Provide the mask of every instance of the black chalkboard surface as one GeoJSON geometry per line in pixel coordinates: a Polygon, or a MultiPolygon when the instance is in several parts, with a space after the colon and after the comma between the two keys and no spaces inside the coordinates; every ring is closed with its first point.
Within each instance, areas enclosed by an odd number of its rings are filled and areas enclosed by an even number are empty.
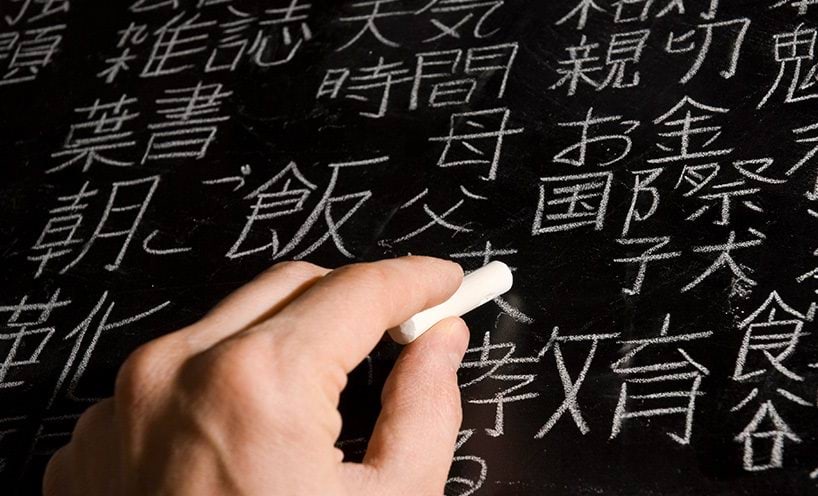
{"type": "MultiPolygon", "coordinates": [[[[459,374],[465,414],[446,495],[573,495],[818,494],[818,173],[818,3],[808,0],[357,0],[353,1],[135,0],[122,1],[0,0],[0,494],[37,494],[47,456],[67,441],[78,415],[94,401],[111,394],[114,374],[128,353],[142,343],[194,321],[222,297],[277,260],[304,259],[327,267],[412,253],[452,258],[470,270],[497,259],[515,268],[513,291],[467,316],[473,338],[459,374]]],[[[352,375],[341,405],[346,424],[339,444],[350,459],[360,458],[379,408],[379,392],[400,347],[384,342],[352,375]]]]}

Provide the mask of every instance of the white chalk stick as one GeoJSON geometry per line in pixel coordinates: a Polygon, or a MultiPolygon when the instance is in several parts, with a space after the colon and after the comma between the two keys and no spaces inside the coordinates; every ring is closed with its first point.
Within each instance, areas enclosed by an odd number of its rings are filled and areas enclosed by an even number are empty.
{"type": "Polygon", "coordinates": [[[513,281],[512,273],[506,264],[498,261],[492,261],[483,267],[472,272],[465,276],[461,285],[449,299],[440,304],[417,313],[399,326],[388,330],[393,340],[401,344],[408,344],[417,338],[441,320],[453,316],[460,316],[489,301],[505,293],[511,288],[513,281]]]}

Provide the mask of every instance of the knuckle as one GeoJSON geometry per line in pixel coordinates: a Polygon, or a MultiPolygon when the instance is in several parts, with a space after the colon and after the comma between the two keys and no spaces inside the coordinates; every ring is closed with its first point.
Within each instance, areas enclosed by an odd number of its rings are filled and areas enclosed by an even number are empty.
{"type": "Polygon", "coordinates": [[[71,479],[66,479],[66,466],[68,458],[68,446],[63,446],[54,453],[48,462],[44,473],[42,489],[44,496],[55,496],[59,494],[66,494],[66,482],[71,479]]]}
{"type": "Polygon", "coordinates": [[[90,406],[81,414],[74,428],[74,436],[81,436],[86,433],[95,431],[99,425],[111,418],[112,412],[110,401],[106,399],[90,406]]]}
{"type": "Polygon", "coordinates": [[[319,277],[327,271],[320,266],[304,261],[286,261],[275,264],[264,272],[265,275],[283,276],[288,278],[297,279],[302,279],[306,280],[319,277]]]}
{"type": "Polygon", "coordinates": [[[388,274],[383,267],[376,263],[361,263],[348,265],[336,270],[336,277],[347,279],[351,282],[370,288],[381,287],[388,281],[388,274]]]}
{"type": "Polygon", "coordinates": [[[222,396],[231,397],[239,395],[247,397],[257,393],[257,384],[260,377],[266,378],[268,367],[264,358],[263,348],[253,334],[247,336],[230,339],[216,347],[193,359],[193,366],[188,368],[187,373],[183,378],[188,390],[193,389],[199,392],[211,393],[216,397],[222,396]]]}
{"type": "Polygon", "coordinates": [[[162,362],[162,358],[165,354],[163,345],[154,340],[139,347],[130,354],[120,368],[115,381],[115,392],[116,396],[132,397],[140,394],[153,382],[159,371],[162,362]]]}

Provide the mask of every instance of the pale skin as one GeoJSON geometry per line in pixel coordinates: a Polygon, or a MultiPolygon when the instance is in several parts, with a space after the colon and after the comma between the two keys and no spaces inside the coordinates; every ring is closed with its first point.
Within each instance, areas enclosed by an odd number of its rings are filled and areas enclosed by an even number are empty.
{"type": "Polygon", "coordinates": [[[272,267],[227,297],[198,322],[143,345],[130,355],[118,373],[114,396],[92,406],[80,417],[69,444],[58,451],[49,462],[44,479],[45,496],[243,495],[439,496],[443,493],[462,416],[456,372],[468,344],[468,330],[461,318],[447,318],[403,349],[382,391],[382,408],[362,463],[344,462],[342,452],[335,445],[343,425],[337,406],[349,372],[371,352],[388,328],[399,324],[416,312],[445,300],[458,288],[464,273],[456,263],[428,257],[404,257],[330,270],[303,262],[287,262],[272,267]]]}

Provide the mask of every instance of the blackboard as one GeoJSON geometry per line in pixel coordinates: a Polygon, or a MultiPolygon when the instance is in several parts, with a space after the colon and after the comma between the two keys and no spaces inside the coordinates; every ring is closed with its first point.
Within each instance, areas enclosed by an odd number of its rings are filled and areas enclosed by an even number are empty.
{"type": "MultiPolygon", "coordinates": [[[[515,286],[509,294],[467,316],[472,340],[459,375],[465,415],[447,495],[818,494],[818,355],[818,175],[818,4],[808,0],[373,0],[361,1],[129,0],[125,2],[46,0],[0,1],[0,493],[36,494],[48,454],[66,442],[80,412],[110,392],[118,365],[139,344],[193,322],[222,297],[277,260],[304,259],[327,267],[412,253],[452,258],[470,270],[496,259],[515,268],[515,286]]],[[[339,444],[351,460],[360,457],[378,411],[380,389],[400,348],[386,341],[352,374],[341,407],[346,422],[339,444]]]]}

